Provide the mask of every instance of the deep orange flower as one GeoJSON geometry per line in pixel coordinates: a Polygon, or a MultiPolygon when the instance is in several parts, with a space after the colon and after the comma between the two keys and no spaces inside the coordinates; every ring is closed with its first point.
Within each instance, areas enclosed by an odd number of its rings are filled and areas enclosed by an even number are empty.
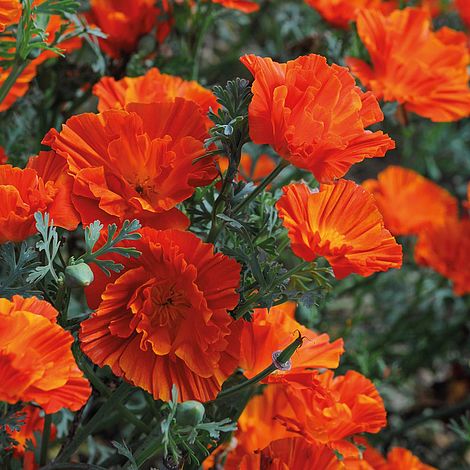
{"type": "Polygon", "coordinates": [[[306,369],[321,368],[334,368],[338,367],[340,356],[344,351],[342,338],[330,343],[330,337],[326,334],[318,334],[298,323],[294,317],[296,305],[293,301],[269,309],[255,309],[252,321],[244,324],[241,340],[241,356],[240,365],[244,370],[245,375],[250,378],[263,370],[272,363],[272,353],[283,349],[291,343],[296,335],[300,334],[305,338],[302,346],[296,352],[291,360],[292,366],[290,371],[278,371],[278,374],[287,375],[300,372],[306,369]]]}
{"type": "Polygon", "coordinates": [[[4,31],[6,27],[17,22],[19,19],[21,12],[21,5],[19,0],[0,0],[0,32],[4,31]]]}
{"type": "Polygon", "coordinates": [[[386,413],[382,399],[372,382],[360,374],[354,371],[349,371],[343,376],[333,377],[332,370],[316,376],[310,387],[302,386],[291,389],[289,394],[290,402],[293,412],[286,415],[281,412],[277,419],[288,427],[290,431],[298,433],[310,441],[316,443],[324,444],[338,451],[345,457],[358,455],[358,451],[355,445],[345,439],[362,432],[377,433],[386,425],[386,413]]]}
{"type": "Polygon", "coordinates": [[[252,91],[254,95],[249,108],[250,136],[255,144],[270,144],[280,155],[295,166],[311,171],[319,181],[327,182],[344,175],[354,163],[377,156],[383,156],[388,149],[394,148],[394,143],[388,136],[380,131],[374,132],[366,131],[365,128],[382,120],[383,116],[376,99],[371,93],[363,93],[356,85],[348,70],[335,64],[329,66],[324,57],[312,54],[286,63],[277,63],[268,58],[262,58],[251,55],[243,56],[241,60],[254,76],[252,91]]]}
{"type": "Polygon", "coordinates": [[[121,222],[127,219],[138,218],[142,224],[158,228],[186,228],[188,220],[175,206],[192,195],[195,187],[207,184],[217,175],[214,163],[210,158],[201,159],[196,164],[192,162],[205,153],[204,144],[207,134],[197,104],[177,97],[174,101],[149,104],[128,104],[124,110],[110,110],[97,115],[88,113],[69,118],[60,133],[52,129],[43,142],[51,147],[61,156],[67,160],[69,173],[74,175],[73,202],[84,224],[88,224],[98,219],[103,223],[121,222]]]}
{"type": "Polygon", "coordinates": [[[48,212],[56,225],[73,231],[79,224],[75,212],[71,206],[63,205],[61,201],[65,201],[67,196],[63,188],[59,188],[60,180],[56,182],[46,174],[42,178],[34,168],[21,169],[6,165],[0,165],[0,195],[2,202],[0,206],[0,244],[9,241],[19,242],[36,233],[34,215],[36,211],[48,212]]]}
{"type": "Polygon", "coordinates": [[[95,24],[107,35],[106,39],[99,39],[100,47],[113,58],[119,58],[123,53],[128,54],[134,51],[140,38],[144,35],[150,33],[155,26],[157,27],[157,38],[161,43],[169,33],[171,23],[169,2],[163,0],[161,9],[156,6],[154,0],[90,0],[91,9],[86,16],[89,22],[95,24]]]}
{"type": "Polygon", "coordinates": [[[386,13],[391,12],[394,8],[398,7],[398,2],[393,0],[389,1],[385,0],[304,0],[307,4],[318,11],[324,19],[333,25],[342,28],[348,28],[350,23],[356,20],[358,13],[363,9],[378,9],[386,13]]]}
{"type": "Polygon", "coordinates": [[[322,470],[343,470],[345,467],[338,459],[332,450],[325,446],[311,443],[302,438],[287,438],[274,441],[261,451],[244,456],[240,463],[239,470],[287,470],[306,469],[308,468],[322,470]]]}
{"type": "MultiPolygon", "coordinates": [[[[259,183],[262,179],[270,174],[274,169],[276,165],[273,159],[268,154],[262,154],[255,160],[248,153],[242,153],[239,168],[239,176],[241,180],[248,181],[252,181],[255,183],[259,183]]],[[[218,158],[218,164],[222,173],[225,173],[228,168],[229,163],[227,157],[222,156],[218,158]]]]}
{"type": "MultiPolygon", "coordinates": [[[[31,441],[32,445],[36,447],[38,443],[36,437],[38,431],[41,435],[44,427],[44,418],[43,413],[40,408],[32,406],[26,406],[20,413],[25,416],[23,418],[24,423],[19,431],[15,431],[11,432],[7,427],[7,430],[13,439],[18,443],[14,449],[14,456],[23,459],[23,470],[36,470],[40,466],[36,463],[35,458],[34,451],[27,451],[26,448],[27,441],[31,441]]],[[[50,438],[51,440],[55,439],[56,433],[56,427],[52,423],[50,438]]]]}
{"type": "Polygon", "coordinates": [[[466,0],[455,0],[455,5],[457,9],[460,16],[467,27],[470,28],[470,3],[466,0]]]}
{"type": "Polygon", "coordinates": [[[225,380],[237,366],[239,357],[239,328],[227,312],[237,305],[239,297],[236,292],[239,282],[240,266],[233,260],[219,253],[214,254],[212,245],[203,243],[192,233],[173,230],[159,231],[143,228],[141,240],[131,242],[142,254],[138,259],[125,261],[127,270],[114,282],[107,285],[100,304],[91,318],[82,323],[80,336],[82,348],[92,361],[101,366],[109,365],[115,374],[148,391],[157,399],[169,400],[173,383],[177,386],[180,400],[196,399],[203,402],[215,398],[225,380]]]}
{"type": "Polygon", "coordinates": [[[419,237],[415,249],[415,259],[418,264],[430,267],[453,282],[454,292],[458,295],[464,295],[470,292],[470,218],[459,220],[456,218],[450,218],[445,225],[434,227],[422,232],[419,237]]]}
{"type": "Polygon", "coordinates": [[[0,165],[3,165],[7,163],[8,158],[3,147],[0,146],[0,165]]]}
{"type": "Polygon", "coordinates": [[[211,0],[215,3],[223,5],[224,7],[241,11],[245,13],[251,13],[259,10],[260,5],[254,1],[244,0],[211,0]]]}
{"type": "MultiPolygon", "coordinates": [[[[0,104],[0,113],[10,108],[17,100],[25,95],[29,88],[30,83],[36,75],[37,64],[33,61],[25,68],[13,85],[5,98],[0,104]]],[[[0,68],[0,88],[4,83],[10,74],[11,68],[0,68]]]]}
{"type": "Polygon", "coordinates": [[[120,80],[116,80],[111,77],[103,77],[93,88],[93,93],[99,98],[98,109],[101,112],[111,109],[124,109],[127,104],[132,103],[153,103],[163,101],[174,100],[177,96],[194,102],[198,105],[204,117],[207,121],[208,127],[211,127],[211,122],[207,116],[209,109],[216,110],[219,108],[215,95],[209,90],[201,86],[195,81],[186,81],[179,77],[161,73],[157,68],[152,68],[143,76],[134,78],[126,77],[120,80]]]}
{"type": "Polygon", "coordinates": [[[322,185],[319,192],[313,192],[304,184],[292,184],[283,188],[284,192],[276,206],[285,226],[288,230],[292,248],[296,255],[307,261],[312,261],[319,256],[324,256],[332,267],[336,277],[341,279],[352,273],[368,276],[375,272],[401,267],[402,258],[401,247],[384,227],[383,220],[372,195],[352,181],[340,180],[336,184],[322,185]]]}
{"type": "Polygon", "coordinates": [[[432,225],[444,225],[449,219],[457,216],[457,200],[441,187],[412,170],[397,166],[390,166],[378,175],[377,180],[371,179],[364,182],[363,187],[374,195],[377,206],[383,216],[386,227],[395,235],[417,234],[424,229],[432,225]]]}
{"type": "Polygon", "coordinates": [[[48,303],[34,297],[26,299],[15,295],[12,300],[0,299],[0,381],[2,385],[0,392],[0,400],[10,403],[35,401],[47,414],[54,413],[64,407],[74,411],[79,409],[86,403],[91,391],[88,383],[77,366],[71,351],[73,340],[72,335],[60,327],[56,322],[57,311],[48,303]]]}
{"type": "MultiPolygon", "coordinates": [[[[395,470],[399,469],[414,470],[437,470],[436,468],[425,464],[422,462],[407,449],[396,447],[398,448],[394,448],[388,453],[387,458],[386,466],[383,467],[383,470],[395,470]]],[[[378,470],[382,470],[381,466],[378,470]]]]}
{"type": "Polygon", "coordinates": [[[457,120],[470,115],[470,93],[467,68],[470,57],[467,47],[465,34],[445,27],[434,33],[431,29],[431,19],[428,12],[422,9],[408,8],[404,10],[397,10],[387,17],[376,11],[366,10],[359,14],[357,22],[358,33],[369,52],[372,66],[361,60],[349,58],[347,63],[365,86],[371,89],[378,98],[382,98],[386,101],[396,101],[404,106],[406,110],[439,122],[457,120]]]}

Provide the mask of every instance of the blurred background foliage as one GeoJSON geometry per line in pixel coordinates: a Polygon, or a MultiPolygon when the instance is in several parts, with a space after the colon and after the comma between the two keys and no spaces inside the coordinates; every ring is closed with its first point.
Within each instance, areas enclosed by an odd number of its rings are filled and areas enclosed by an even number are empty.
{"type": "MultiPolygon", "coordinates": [[[[416,266],[413,260],[413,237],[402,238],[405,254],[403,269],[368,277],[350,276],[339,283],[334,282],[330,292],[313,296],[313,301],[299,303],[298,319],[308,326],[346,340],[346,351],[340,368],[358,370],[376,382],[386,403],[389,416],[389,427],[373,440],[382,450],[393,444],[405,446],[432,465],[445,469],[470,469],[470,308],[470,299],[455,297],[448,281],[432,271],[416,266]]],[[[174,24],[169,37],[158,45],[151,34],[142,38],[135,53],[114,61],[102,54],[91,39],[84,42],[84,46],[63,58],[52,59],[42,64],[28,94],[0,117],[0,142],[12,162],[20,166],[41,149],[40,140],[51,127],[59,128],[68,117],[79,112],[96,111],[96,101],[91,92],[91,85],[104,75],[117,77],[140,75],[155,65],[164,72],[199,81],[209,87],[237,77],[251,78],[238,59],[243,54],[249,52],[284,61],[309,53],[325,55],[330,62],[342,64],[347,55],[368,57],[353,28],[348,31],[334,29],[301,0],[270,0],[261,2],[261,11],[249,15],[200,2],[198,14],[192,15],[189,7],[182,4],[176,6],[174,24]]],[[[411,114],[405,122],[397,117],[396,105],[383,105],[385,119],[380,127],[395,139],[397,148],[382,159],[373,159],[354,166],[347,176],[359,182],[375,176],[389,164],[397,164],[414,169],[443,186],[461,200],[466,198],[466,184],[470,179],[470,120],[438,124],[411,114]]],[[[458,29],[464,28],[456,14],[448,13],[436,19],[436,26],[448,25],[458,29]]],[[[106,448],[90,442],[92,452],[107,453],[106,448]]],[[[310,178],[306,173],[292,169],[295,178],[310,178]]],[[[88,8],[86,2],[81,2],[83,12],[88,8]]]]}

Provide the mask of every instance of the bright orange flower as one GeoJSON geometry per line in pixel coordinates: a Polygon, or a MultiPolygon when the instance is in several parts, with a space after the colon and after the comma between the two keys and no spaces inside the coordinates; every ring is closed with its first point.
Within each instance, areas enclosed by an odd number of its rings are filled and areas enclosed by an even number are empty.
{"type": "Polygon", "coordinates": [[[124,110],[110,110],[97,115],[89,113],[74,116],[67,121],[60,133],[52,129],[43,142],[51,147],[68,162],[69,173],[74,175],[73,202],[85,225],[98,219],[105,224],[136,218],[143,224],[156,228],[186,228],[189,220],[175,206],[192,195],[195,187],[207,184],[217,175],[214,163],[209,157],[192,163],[205,153],[204,141],[208,135],[197,104],[177,97],[174,101],[148,104],[128,104],[124,110]]]}
{"type": "Polygon", "coordinates": [[[461,220],[455,219],[449,219],[445,225],[434,227],[422,232],[419,237],[415,249],[415,259],[418,264],[430,267],[453,282],[454,292],[458,295],[464,295],[470,292],[470,219],[466,218],[461,220]]]}
{"type": "Polygon", "coordinates": [[[441,187],[412,170],[397,166],[390,166],[378,175],[377,180],[370,179],[363,182],[363,187],[374,195],[377,206],[383,216],[386,227],[395,235],[417,234],[424,229],[432,225],[444,225],[449,219],[457,216],[457,200],[441,187]]]}
{"type": "Polygon", "coordinates": [[[324,19],[333,25],[342,28],[348,28],[350,23],[356,20],[359,12],[363,9],[378,9],[386,13],[390,12],[398,6],[396,1],[378,0],[304,0],[307,4],[318,11],[324,19]]]}
{"type": "MultiPolygon", "coordinates": [[[[268,154],[261,154],[255,161],[248,153],[242,153],[240,161],[239,174],[240,179],[244,181],[252,181],[255,183],[259,183],[262,179],[270,174],[274,169],[276,165],[273,159],[268,154]]],[[[227,157],[220,156],[218,160],[219,167],[222,173],[225,173],[228,168],[228,161],[227,157]]]]}
{"type": "Polygon", "coordinates": [[[8,158],[3,147],[0,146],[0,165],[3,165],[7,163],[8,158]]]}
{"type": "Polygon", "coordinates": [[[4,31],[6,27],[17,22],[19,19],[21,12],[21,5],[19,0],[0,0],[0,32],[4,31]]]}
{"type": "Polygon", "coordinates": [[[253,377],[271,364],[273,352],[281,350],[288,346],[299,333],[305,338],[302,347],[297,350],[291,360],[292,366],[291,371],[277,371],[281,375],[287,375],[300,372],[306,369],[323,368],[334,368],[338,367],[340,356],[344,351],[342,338],[331,343],[328,334],[318,334],[298,323],[294,317],[296,305],[293,301],[269,309],[255,309],[252,321],[244,323],[241,341],[241,356],[240,365],[244,370],[244,374],[249,378],[253,377]]]}
{"type": "Polygon", "coordinates": [[[384,227],[383,219],[375,204],[374,198],[365,190],[352,181],[340,180],[335,184],[323,185],[317,193],[304,184],[292,184],[283,188],[284,194],[276,205],[284,224],[288,230],[293,252],[306,261],[312,261],[319,256],[324,256],[331,265],[337,278],[341,279],[352,273],[368,276],[375,272],[401,267],[402,258],[401,247],[384,227]]]}
{"type": "MultiPolygon", "coordinates": [[[[23,418],[24,423],[19,431],[8,432],[17,443],[14,449],[14,457],[23,458],[23,470],[34,470],[40,467],[38,466],[35,460],[34,451],[26,451],[26,445],[28,440],[32,441],[32,446],[36,447],[38,443],[37,442],[36,435],[38,432],[42,434],[44,423],[44,418],[43,413],[40,408],[32,406],[27,406],[19,413],[25,416],[23,418]]],[[[56,431],[56,427],[52,424],[50,438],[51,440],[55,439],[56,431]]]]}
{"type": "Polygon", "coordinates": [[[311,171],[319,181],[326,182],[343,176],[353,164],[368,158],[384,155],[388,149],[394,148],[394,143],[388,136],[380,131],[374,132],[366,131],[365,128],[382,120],[383,115],[375,97],[370,93],[363,93],[356,85],[348,70],[335,64],[329,66],[324,57],[312,54],[286,63],[277,63],[268,58],[262,58],[251,55],[243,56],[241,60],[254,76],[252,91],[254,95],[249,108],[250,136],[255,144],[270,144],[280,155],[295,166],[311,171]]]}
{"type": "Polygon", "coordinates": [[[394,448],[388,453],[386,465],[377,469],[378,470],[438,470],[434,467],[430,466],[423,463],[407,449],[396,447],[398,448],[394,448]]]}
{"type": "Polygon", "coordinates": [[[35,169],[31,168],[22,169],[13,167],[9,165],[0,165],[0,197],[2,201],[0,208],[0,244],[9,241],[19,242],[36,233],[34,215],[36,211],[48,212],[56,225],[73,231],[79,224],[75,212],[71,206],[62,205],[61,201],[65,201],[68,195],[64,193],[64,188],[59,188],[60,181],[56,182],[46,174],[42,178],[35,169]]]}
{"type": "Polygon", "coordinates": [[[201,86],[195,81],[186,81],[179,77],[161,73],[157,68],[152,68],[143,76],[134,78],[126,77],[120,80],[116,80],[111,77],[103,77],[93,88],[93,93],[99,98],[98,109],[101,112],[111,109],[124,109],[127,104],[132,103],[153,103],[163,101],[173,100],[177,97],[185,98],[187,100],[195,102],[199,107],[205,119],[207,119],[208,127],[211,127],[211,122],[207,116],[209,109],[216,110],[219,108],[215,95],[209,90],[201,86]]]}
{"type": "Polygon", "coordinates": [[[10,403],[35,401],[47,414],[54,413],[64,407],[74,411],[79,409],[86,403],[91,391],[88,383],[77,366],[71,351],[73,340],[72,335],[60,327],[56,322],[57,311],[48,303],[34,297],[26,299],[15,295],[12,300],[0,299],[0,381],[2,385],[0,392],[0,400],[10,403]]]}
{"type": "Polygon", "coordinates": [[[404,106],[406,110],[439,122],[457,120],[470,115],[470,93],[467,68],[470,57],[467,47],[465,34],[445,27],[434,33],[431,29],[431,19],[428,12],[422,9],[408,8],[404,10],[397,10],[387,17],[376,11],[366,10],[359,14],[357,22],[358,33],[369,52],[372,66],[361,60],[349,58],[347,63],[365,86],[371,89],[378,98],[382,98],[386,101],[396,101],[404,106]]]}
{"type": "MultiPolygon", "coordinates": [[[[0,104],[0,113],[10,108],[17,100],[25,95],[29,88],[30,83],[36,75],[37,64],[33,61],[25,68],[13,85],[5,98],[0,104]]],[[[0,88],[4,83],[10,74],[11,68],[0,68],[0,88]]]]}
{"type": "Polygon", "coordinates": [[[467,27],[470,28],[470,3],[466,0],[455,0],[455,5],[458,11],[460,16],[467,27]]]}
{"type": "Polygon", "coordinates": [[[339,470],[345,469],[344,465],[340,462],[332,450],[325,446],[312,443],[298,437],[296,438],[287,438],[274,441],[261,451],[244,456],[240,463],[239,470],[294,470],[298,469],[339,470]]]}
{"type": "Polygon", "coordinates": [[[322,374],[316,375],[310,387],[306,386],[299,386],[289,392],[290,405],[294,411],[285,415],[281,412],[277,419],[282,423],[287,426],[290,431],[298,433],[310,441],[316,443],[324,444],[338,451],[345,457],[358,455],[358,451],[355,445],[345,439],[362,432],[377,433],[386,425],[386,413],[382,399],[372,382],[360,374],[354,371],[349,371],[343,376],[333,377],[333,371],[327,371],[322,374]]]}
{"type": "Polygon", "coordinates": [[[239,284],[240,266],[233,260],[219,253],[214,254],[212,245],[203,243],[192,233],[173,230],[159,231],[143,228],[142,239],[130,243],[143,253],[138,259],[125,261],[127,270],[114,282],[107,285],[100,304],[91,318],[82,323],[80,336],[82,348],[92,361],[101,366],[109,365],[115,374],[148,391],[157,399],[169,400],[173,383],[177,386],[180,400],[196,399],[203,402],[215,398],[225,380],[237,366],[239,357],[239,323],[234,322],[227,311],[237,306],[239,297],[236,291],[239,284]]]}
{"type": "Polygon", "coordinates": [[[241,11],[245,13],[251,13],[259,10],[260,5],[254,1],[244,0],[211,0],[215,3],[223,5],[224,7],[241,11]]]}
{"type": "Polygon", "coordinates": [[[155,5],[155,0],[90,0],[91,9],[87,15],[88,22],[95,24],[107,35],[106,39],[99,39],[100,47],[113,58],[119,58],[123,53],[128,54],[134,51],[140,38],[144,35],[150,33],[155,26],[157,27],[157,38],[161,43],[169,33],[171,22],[169,5],[167,0],[163,0],[161,9],[155,5]]]}

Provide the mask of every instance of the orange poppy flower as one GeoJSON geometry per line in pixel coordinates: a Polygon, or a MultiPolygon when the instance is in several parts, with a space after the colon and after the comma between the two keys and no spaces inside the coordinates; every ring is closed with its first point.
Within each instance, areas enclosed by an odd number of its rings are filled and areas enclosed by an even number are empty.
{"type": "Polygon", "coordinates": [[[177,97],[174,101],[148,104],[128,104],[124,110],[110,110],[97,115],[89,113],[78,115],[69,119],[59,133],[52,129],[43,141],[68,161],[68,171],[75,178],[72,199],[83,223],[88,224],[98,219],[105,224],[138,218],[142,224],[158,228],[186,228],[189,220],[175,206],[192,195],[195,187],[207,184],[217,175],[213,161],[209,158],[192,163],[205,153],[204,141],[208,135],[197,104],[177,97]]]}
{"type": "Polygon", "coordinates": [[[316,376],[310,387],[298,386],[289,393],[290,402],[293,412],[286,415],[281,412],[277,419],[286,426],[292,432],[298,433],[310,441],[326,445],[336,450],[345,457],[358,455],[358,449],[347,438],[363,432],[376,433],[386,425],[386,413],[382,399],[372,382],[360,374],[354,371],[349,371],[343,376],[333,377],[332,370],[316,376]]]}
{"type": "Polygon", "coordinates": [[[317,10],[324,19],[336,27],[344,28],[348,28],[351,22],[355,21],[360,10],[365,9],[379,9],[386,13],[391,12],[394,8],[398,7],[398,2],[393,0],[389,1],[379,0],[304,0],[308,5],[317,10]]]}
{"type": "Polygon", "coordinates": [[[13,167],[9,165],[0,165],[0,194],[2,202],[0,206],[0,244],[9,241],[19,242],[36,233],[34,215],[37,211],[48,212],[56,225],[73,231],[79,224],[75,212],[71,206],[62,205],[62,201],[66,200],[67,196],[64,192],[64,188],[59,188],[60,182],[49,179],[46,173],[42,178],[35,169],[31,168],[22,169],[13,167]]]}
{"type": "Polygon", "coordinates": [[[403,10],[397,10],[387,17],[376,11],[366,10],[359,14],[357,22],[358,33],[369,52],[372,66],[361,60],[349,58],[347,64],[366,87],[370,88],[377,97],[389,101],[396,101],[403,105],[405,109],[438,122],[458,120],[470,115],[470,93],[467,68],[470,57],[467,47],[465,34],[445,27],[434,33],[431,29],[431,19],[429,13],[422,9],[407,8],[403,10]]]}
{"type": "Polygon", "coordinates": [[[220,4],[226,8],[238,10],[245,13],[251,13],[259,10],[260,5],[254,1],[244,0],[211,0],[215,3],[220,4]]]}
{"type": "Polygon", "coordinates": [[[0,146],[0,165],[3,165],[7,163],[8,158],[3,147],[0,146]]]}
{"type": "Polygon", "coordinates": [[[401,267],[402,250],[388,230],[385,229],[382,217],[375,204],[374,198],[365,190],[352,181],[340,180],[336,184],[322,185],[319,192],[311,191],[306,184],[292,184],[283,188],[284,194],[276,205],[284,224],[288,231],[292,249],[296,255],[307,261],[312,261],[319,256],[324,256],[332,267],[336,277],[341,279],[352,273],[368,276],[375,272],[401,267]]]}
{"type": "Polygon", "coordinates": [[[159,231],[143,228],[141,240],[131,242],[142,254],[138,259],[125,261],[127,270],[114,282],[107,285],[100,304],[91,318],[82,323],[80,335],[82,350],[99,366],[109,365],[115,374],[148,391],[157,399],[169,400],[173,383],[177,386],[180,400],[193,399],[203,401],[214,399],[221,388],[223,382],[237,366],[239,357],[239,323],[234,322],[227,312],[238,304],[239,297],[236,291],[239,284],[240,267],[237,262],[219,253],[214,254],[212,245],[203,243],[192,233],[173,230],[159,231]]]}
{"type": "Polygon", "coordinates": [[[269,309],[255,309],[252,321],[244,323],[241,339],[241,354],[240,365],[244,370],[244,374],[249,378],[253,377],[271,364],[273,352],[282,350],[292,342],[295,334],[300,334],[305,338],[302,347],[297,350],[291,360],[292,368],[288,371],[277,371],[281,375],[287,375],[300,372],[306,369],[323,368],[334,368],[338,367],[340,356],[344,351],[342,338],[330,343],[330,337],[326,334],[318,334],[298,323],[294,318],[296,307],[295,302],[289,302],[269,309]]]}
{"type": "Polygon", "coordinates": [[[378,470],[394,470],[398,469],[415,470],[437,470],[436,468],[425,464],[422,462],[408,450],[403,448],[395,447],[388,453],[386,465],[383,467],[378,468],[378,470]]]}
{"type": "Polygon", "coordinates": [[[129,54],[135,50],[141,37],[151,32],[153,28],[157,27],[157,41],[162,42],[170,32],[171,19],[168,1],[161,2],[162,8],[157,7],[154,0],[90,0],[90,10],[86,16],[89,22],[95,24],[107,35],[106,39],[99,38],[99,42],[101,49],[113,58],[118,58],[123,54],[129,54]]]}
{"type": "MultiPolygon", "coordinates": [[[[273,159],[268,154],[262,154],[255,160],[248,153],[242,153],[240,161],[239,174],[240,179],[244,181],[252,181],[255,183],[259,183],[262,179],[270,174],[274,170],[276,165],[273,159]]],[[[220,169],[223,174],[227,171],[229,162],[226,156],[220,156],[217,161],[220,169]]]]}
{"type": "Polygon", "coordinates": [[[91,391],[88,383],[77,366],[71,351],[73,337],[56,323],[57,312],[50,304],[34,297],[26,299],[15,295],[12,300],[0,299],[0,381],[3,385],[0,391],[0,400],[9,403],[26,402],[33,401],[42,407],[47,414],[54,413],[64,407],[74,411],[80,409],[87,401],[91,391]]]}
{"type": "Polygon", "coordinates": [[[444,225],[449,219],[457,216],[457,200],[441,187],[412,170],[397,166],[390,166],[378,175],[377,180],[371,179],[365,181],[362,185],[365,189],[374,195],[377,206],[383,216],[386,227],[395,235],[417,234],[424,229],[432,225],[444,225]]]}
{"type": "Polygon", "coordinates": [[[239,470],[269,470],[306,469],[308,468],[322,470],[341,470],[345,469],[344,465],[340,462],[332,450],[325,446],[308,442],[303,438],[287,438],[274,441],[261,451],[244,456],[240,463],[239,470]]]}
{"type": "MultiPolygon", "coordinates": [[[[0,104],[0,112],[6,111],[8,109],[20,98],[24,96],[29,89],[30,82],[33,80],[36,75],[37,64],[33,61],[27,66],[19,76],[5,98],[0,104]]],[[[0,87],[2,86],[9,76],[11,68],[0,68],[0,87]]]]}
{"type": "MultiPolygon", "coordinates": [[[[26,450],[27,441],[31,441],[33,447],[36,447],[38,443],[36,437],[38,431],[41,435],[44,427],[44,420],[43,413],[40,408],[32,406],[27,406],[19,413],[25,417],[23,417],[24,425],[21,426],[20,430],[11,432],[7,426],[7,431],[10,435],[17,443],[14,449],[14,456],[23,459],[23,470],[35,470],[40,467],[36,464],[34,452],[26,450]]],[[[52,425],[50,438],[51,440],[55,439],[56,431],[55,425],[52,425]]]]}
{"type": "Polygon", "coordinates": [[[19,19],[21,12],[21,3],[17,0],[0,0],[0,32],[4,31],[6,27],[17,22],[19,19]]]}
{"type": "Polygon", "coordinates": [[[466,26],[470,28],[470,3],[466,0],[455,0],[455,6],[458,11],[459,14],[466,26]]]}
{"type": "Polygon", "coordinates": [[[209,109],[216,110],[219,108],[215,95],[209,90],[201,86],[195,81],[186,81],[179,77],[161,73],[157,68],[152,68],[144,75],[140,77],[126,77],[120,80],[116,80],[111,77],[103,77],[93,88],[93,93],[99,98],[98,109],[101,112],[111,109],[124,109],[126,105],[133,102],[140,103],[153,103],[161,101],[173,100],[177,97],[184,98],[197,104],[207,122],[208,127],[212,127],[212,122],[207,116],[209,109]]]}
{"type": "Polygon", "coordinates": [[[268,58],[261,58],[250,54],[240,59],[255,77],[252,87],[253,98],[249,108],[250,136],[255,144],[270,144],[280,155],[295,166],[311,171],[319,181],[326,182],[343,176],[353,164],[368,158],[384,155],[388,149],[394,148],[394,143],[388,136],[380,131],[374,132],[366,131],[365,128],[382,120],[383,115],[375,97],[370,93],[363,93],[356,85],[348,70],[335,64],[329,66],[324,57],[312,54],[286,63],[277,63],[268,58]]]}
{"type": "Polygon", "coordinates": [[[449,219],[445,225],[434,227],[422,232],[415,247],[415,259],[418,264],[430,267],[453,282],[454,292],[458,295],[464,295],[470,292],[470,218],[466,218],[461,220],[455,219],[449,219]]]}

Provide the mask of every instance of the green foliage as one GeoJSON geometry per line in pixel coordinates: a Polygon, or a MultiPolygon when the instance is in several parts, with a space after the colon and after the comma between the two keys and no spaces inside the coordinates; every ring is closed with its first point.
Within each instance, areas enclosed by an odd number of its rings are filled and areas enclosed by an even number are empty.
{"type": "Polygon", "coordinates": [[[20,431],[25,422],[25,414],[22,412],[23,404],[19,403],[12,405],[0,402],[0,448],[4,452],[0,452],[0,464],[4,466],[6,469],[13,451],[13,447],[18,444],[16,440],[11,437],[11,432],[20,431]]]}
{"type": "Polygon", "coordinates": [[[121,264],[109,259],[102,259],[101,257],[112,254],[116,254],[127,258],[140,256],[140,252],[134,248],[118,246],[121,242],[136,240],[142,237],[137,231],[142,227],[138,220],[131,221],[126,220],[119,231],[116,224],[112,224],[108,225],[106,238],[103,245],[95,251],[93,251],[97,242],[100,238],[103,225],[97,220],[85,228],[85,239],[86,253],[78,258],[76,262],[95,263],[107,276],[111,276],[111,271],[115,272],[119,272],[125,267],[121,264]]]}

